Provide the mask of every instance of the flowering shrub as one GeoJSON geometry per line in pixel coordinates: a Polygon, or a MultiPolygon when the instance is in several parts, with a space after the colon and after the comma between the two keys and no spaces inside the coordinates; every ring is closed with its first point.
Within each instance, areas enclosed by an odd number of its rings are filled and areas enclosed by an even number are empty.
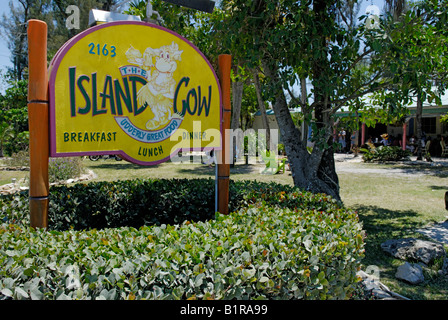
{"type": "Polygon", "coordinates": [[[78,177],[84,172],[84,168],[82,163],[82,159],[78,157],[71,158],[50,158],[49,163],[49,182],[57,182],[66,180],[78,177]]]}
{"type": "Polygon", "coordinates": [[[294,187],[250,181],[231,182],[230,191],[230,215],[214,214],[214,181],[204,179],[186,180],[138,180],[51,188],[52,198],[50,205],[50,231],[34,230],[26,226],[27,204],[26,193],[0,197],[0,217],[4,222],[0,227],[0,298],[25,299],[347,299],[354,291],[358,280],[356,276],[364,250],[362,227],[355,212],[346,209],[338,202],[325,195],[303,192],[294,187]],[[94,229],[92,224],[97,216],[103,216],[100,221],[118,225],[121,220],[146,222],[141,227],[121,226],[112,228],[94,229]],[[183,219],[177,223],[165,224],[160,222],[173,215],[183,219]],[[139,212],[130,219],[125,219],[135,210],[139,212]],[[108,206],[104,212],[98,211],[102,205],[108,206]],[[90,218],[88,224],[77,221],[90,218]]]}
{"type": "Polygon", "coordinates": [[[363,152],[363,162],[374,162],[395,161],[408,160],[412,153],[408,150],[402,150],[402,148],[397,146],[380,146],[376,148],[368,150],[363,148],[359,150],[363,152]]]}
{"type": "MultiPolygon", "coordinates": [[[[79,177],[85,171],[82,161],[81,157],[74,157],[70,158],[67,157],[63,158],[50,158],[48,171],[49,177],[49,183],[57,182],[67,180],[73,178],[79,177]]],[[[26,149],[13,154],[11,157],[4,161],[7,166],[20,167],[30,167],[29,158],[29,153],[26,149]]]]}
{"type": "Polygon", "coordinates": [[[22,150],[12,154],[10,158],[6,158],[4,161],[7,166],[16,167],[29,167],[29,154],[28,150],[22,150]]]}

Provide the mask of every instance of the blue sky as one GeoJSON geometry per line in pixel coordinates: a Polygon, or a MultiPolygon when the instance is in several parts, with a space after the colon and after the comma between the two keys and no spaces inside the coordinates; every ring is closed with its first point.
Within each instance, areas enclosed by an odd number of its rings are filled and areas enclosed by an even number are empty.
{"type": "MultiPolygon", "coordinates": [[[[6,40],[1,34],[0,36],[0,68],[3,72],[4,69],[5,71],[7,66],[12,66],[12,64],[10,61],[10,52],[7,46],[6,40]]],[[[2,17],[4,12],[5,14],[9,13],[9,5],[1,5],[0,8],[0,17],[2,17]]],[[[4,89],[2,84],[0,80],[0,90],[2,93],[4,89]]],[[[2,4],[8,0],[1,0],[2,4]]]]}

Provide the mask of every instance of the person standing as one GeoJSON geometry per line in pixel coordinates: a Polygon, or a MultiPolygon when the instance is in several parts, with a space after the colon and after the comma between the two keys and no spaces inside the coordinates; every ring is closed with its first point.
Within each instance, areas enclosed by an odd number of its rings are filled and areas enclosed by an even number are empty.
{"type": "Polygon", "coordinates": [[[341,146],[341,152],[343,152],[344,154],[346,147],[346,140],[345,142],[346,136],[346,132],[343,127],[338,135],[339,139],[339,143],[341,146]]]}
{"type": "Polygon", "coordinates": [[[358,136],[357,131],[353,131],[350,137],[350,151],[354,153],[354,157],[356,157],[358,154],[358,136]]]}
{"type": "Polygon", "coordinates": [[[388,142],[389,137],[387,133],[381,135],[382,139],[381,142],[384,146],[388,146],[389,144],[389,140],[388,142]]]}
{"type": "Polygon", "coordinates": [[[213,163],[217,164],[216,163],[216,159],[214,151],[214,149],[210,149],[212,150],[206,151],[207,159],[207,161],[203,162],[203,164],[207,165],[211,168],[213,163]]]}

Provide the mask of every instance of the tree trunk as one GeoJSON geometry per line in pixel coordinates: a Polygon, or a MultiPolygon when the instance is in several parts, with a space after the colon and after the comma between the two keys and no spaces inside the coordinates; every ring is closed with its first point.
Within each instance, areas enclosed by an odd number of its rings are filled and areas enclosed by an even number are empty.
{"type": "Polygon", "coordinates": [[[301,134],[302,134],[301,138],[303,143],[307,144],[308,138],[308,124],[306,120],[308,113],[307,107],[308,105],[306,81],[306,78],[302,77],[300,78],[301,96],[301,108],[303,116],[303,119],[301,129],[301,134]]]}
{"type": "Polygon", "coordinates": [[[313,2],[313,10],[315,13],[317,21],[322,21],[318,25],[317,23],[315,36],[316,40],[313,45],[314,50],[324,53],[319,55],[312,61],[312,77],[314,80],[314,102],[318,102],[314,109],[314,116],[318,132],[313,133],[319,135],[318,143],[313,149],[312,156],[316,153],[314,164],[317,164],[316,173],[319,179],[323,183],[322,190],[328,189],[331,191],[323,191],[331,195],[340,201],[339,188],[339,183],[335,168],[334,157],[334,151],[332,146],[333,122],[331,115],[327,110],[331,110],[331,105],[328,98],[327,88],[325,84],[332,83],[328,76],[328,70],[331,69],[326,52],[328,44],[327,37],[329,32],[325,25],[328,20],[328,11],[330,10],[331,2],[327,0],[317,0],[313,2]]]}
{"type": "MultiPolygon", "coordinates": [[[[235,130],[240,128],[240,119],[241,111],[242,99],[244,84],[241,77],[239,70],[239,66],[237,66],[238,77],[237,80],[232,82],[232,111],[231,128],[235,130]]],[[[241,145],[240,141],[244,138],[243,137],[241,130],[238,130],[237,133],[236,141],[233,143],[234,149],[232,153],[233,155],[233,160],[232,165],[241,157],[241,153],[245,150],[240,150],[235,147],[241,145]]]]}
{"type": "Polygon", "coordinates": [[[423,149],[422,144],[422,114],[423,104],[421,98],[421,94],[420,91],[417,95],[417,105],[415,117],[416,121],[416,125],[417,143],[417,160],[422,160],[423,149]]]}
{"type": "Polygon", "coordinates": [[[232,129],[236,129],[240,128],[240,120],[241,108],[242,100],[243,86],[243,82],[241,81],[236,81],[232,83],[232,116],[231,127],[232,129]]]}
{"type": "Polygon", "coordinates": [[[266,146],[269,151],[270,148],[270,140],[271,142],[270,133],[270,127],[268,119],[265,105],[262,97],[261,88],[258,72],[255,70],[252,71],[253,75],[254,83],[256,91],[257,99],[262,119],[263,125],[266,130],[266,142],[267,140],[266,146]]]}
{"type": "MultiPolygon", "coordinates": [[[[325,193],[340,201],[338,178],[335,169],[332,147],[325,149],[316,146],[311,154],[308,153],[305,143],[301,140],[301,133],[295,126],[291,117],[288,107],[283,89],[280,84],[280,79],[278,75],[278,67],[263,63],[264,70],[266,75],[277,89],[273,106],[273,108],[283,141],[290,166],[294,185],[304,190],[310,191],[314,193],[325,193]]],[[[327,134],[327,140],[330,141],[332,134],[327,134]]]]}

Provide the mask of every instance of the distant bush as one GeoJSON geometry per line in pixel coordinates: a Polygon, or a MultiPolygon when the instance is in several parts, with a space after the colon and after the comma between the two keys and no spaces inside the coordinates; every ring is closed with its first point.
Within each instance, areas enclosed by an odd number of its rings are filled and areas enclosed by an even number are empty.
{"type": "Polygon", "coordinates": [[[404,150],[400,147],[396,146],[380,146],[373,149],[367,149],[361,148],[360,151],[363,152],[363,161],[368,162],[376,162],[397,161],[408,160],[412,153],[408,150],[404,150]]]}
{"type": "MultiPolygon", "coordinates": [[[[68,180],[69,179],[78,177],[85,172],[81,157],[66,157],[62,158],[50,158],[48,167],[49,181],[50,183],[68,180]]],[[[4,160],[6,166],[15,167],[28,167],[29,169],[30,164],[29,153],[27,150],[23,150],[13,154],[11,157],[4,160]]]]}
{"type": "Polygon", "coordinates": [[[78,157],[66,157],[62,158],[49,158],[49,169],[48,167],[49,174],[49,182],[57,182],[75,178],[80,176],[85,170],[82,162],[82,158],[78,157]]]}
{"type": "MultiPolygon", "coordinates": [[[[203,221],[214,218],[215,210],[215,181],[211,179],[161,179],[149,180],[136,179],[107,182],[94,182],[83,184],[52,186],[50,190],[49,217],[49,225],[51,229],[63,231],[72,228],[77,230],[111,228],[126,226],[138,228],[144,225],[178,224],[185,220],[194,221],[203,221]]],[[[276,206],[324,211],[339,207],[338,203],[325,195],[318,195],[300,191],[295,187],[273,183],[263,183],[255,181],[230,181],[229,210],[233,211],[245,206],[261,201],[276,206]]],[[[14,223],[21,222],[28,226],[29,209],[28,192],[0,197],[0,219],[14,223]]]]}
{"type": "Polygon", "coordinates": [[[12,154],[10,158],[5,158],[4,162],[6,166],[15,167],[29,167],[29,153],[27,150],[23,150],[12,154]]]}
{"type": "Polygon", "coordinates": [[[232,181],[230,185],[230,215],[214,214],[214,181],[210,179],[137,180],[80,184],[71,187],[61,186],[51,188],[50,215],[50,231],[34,230],[28,227],[28,196],[24,193],[0,197],[0,218],[4,222],[0,227],[0,298],[27,299],[346,299],[353,293],[358,280],[356,276],[364,252],[363,233],[357,214],[326,195],[303,192],[294,187],[250,181],[232,181]]]}

